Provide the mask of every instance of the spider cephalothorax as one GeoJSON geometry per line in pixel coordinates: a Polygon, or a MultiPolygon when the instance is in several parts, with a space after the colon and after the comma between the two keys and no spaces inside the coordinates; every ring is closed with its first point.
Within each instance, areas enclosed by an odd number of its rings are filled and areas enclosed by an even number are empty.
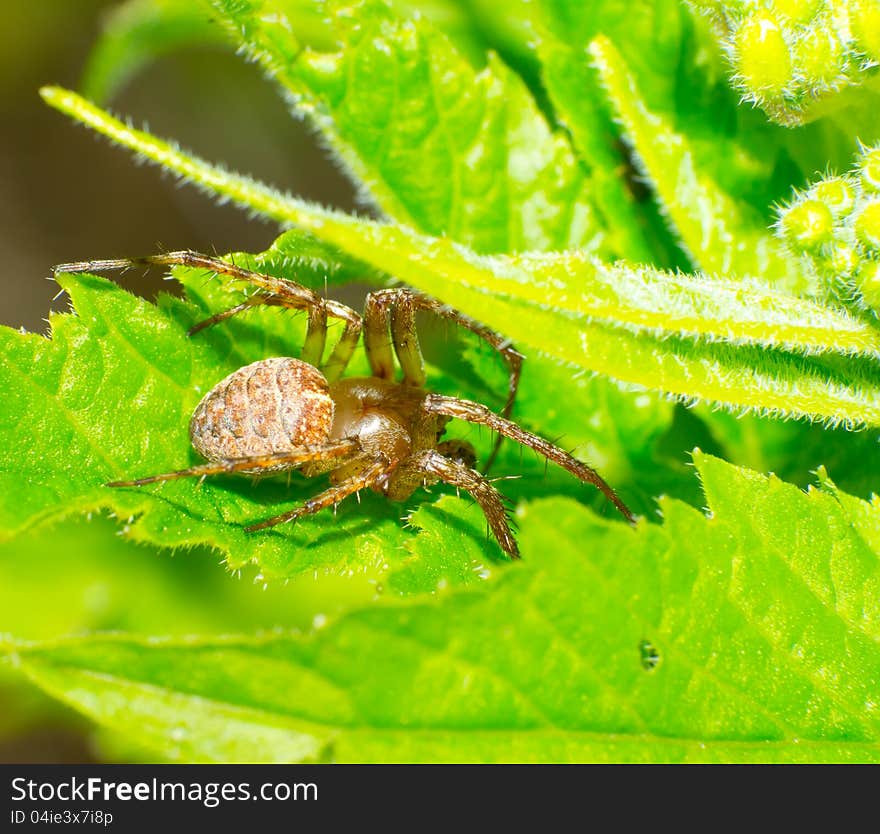
{"type": "Polygon", "coordinates": [[[362,489],[370,488],[396,502],[408,499],[418,487],[441,480],[469,492],[479,504],[501,548],[514,559],[520,556],[499,491],[475,468],[474,448],[462,440],[441,440],[447,423],[454,418],[482,425],[532,449],[600,489],[630,522],[634,517],[616,494],[595,471],[558,447],[518,426],[508,419],[516,395],[522,358],[503,337],[450,307],[411,289],[378,290],[367,297],[363,317],[338,302],[327,300],[296,282],[243,269],[220,259],[185,251],[138,259],[83,262],[56,267],[57,272],[117,270],[138,263],[202,267],[259,288],[248,300],[191,328],[191,334],[260,304],[307,310],[309,322],[301,359],[274,356],[238,369],[213,387],[198,405],[189,424],[193,447],[210,462],[178,471],[109,484],[115,487],[132,487],[184,477],[236,472],[256,474],[298,469],[308,477],[329,472],[331,486],[295,509],[247,527],[250,532],[293,520],[331,506],[362,489]],[[425,388],[425,371],[415,327],[416,310],[432,312],[474,332],[501,354],[509,368],[508,398],[501,416],[475,402],[434,394],[425,388]],[[362,335],[373,376],[340,379],[362,335]],[[344,321],[343,334],[323,365],[328,316],[344,321]],[[402,369],[402,380],[394,381],[394,355],[402,369]]]}

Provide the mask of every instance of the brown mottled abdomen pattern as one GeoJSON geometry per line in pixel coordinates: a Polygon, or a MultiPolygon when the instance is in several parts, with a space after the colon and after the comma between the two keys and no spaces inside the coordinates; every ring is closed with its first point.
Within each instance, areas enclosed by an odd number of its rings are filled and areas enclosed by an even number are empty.
{"type": "Polygon", "coordinates": [[[333,423],[334,405],[326,379],[315,367],[296,359],[277,357],[257,361],[232,373],[212,388],[195,409],[190,424],[190,436],[194,448],[210,461],[263,455],[287,451],[297,447],[322,445],[327,439],[333,423]]]}

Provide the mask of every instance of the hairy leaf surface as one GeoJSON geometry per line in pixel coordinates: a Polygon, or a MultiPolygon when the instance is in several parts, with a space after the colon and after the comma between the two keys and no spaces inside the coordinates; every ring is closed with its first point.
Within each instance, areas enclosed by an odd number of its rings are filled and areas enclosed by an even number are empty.
{"type": "Polygon", "coordinates": [[[129,127],[71,93],[55,88],[44,89],[46,100],[105,135],[203,187],[302,228],[350,256],[427,291],[528,346],[550,353],[560,360],[625,381],[691,399],[704,399],[731,407],[858,425],[880,423],[880,367],[875,358],[856,359],[840,355],[851,352],[876,353],[877,330],[869,323],[849,318],[845,312],[750,285],[733,283],[723,290],[715,282],[702,287],[700,276],[679,276],[653,270],[601,265],[581,252],[487,259],[444,239],[430,239],[401,226],[380,224],[321,209],[243,177],[216,168],[148,134],[129,127]],[[829,352],[829,360],[814,360],[783,351],[766,351],[749,343],[829,352]],[[636,281],[637,289],[621,297],[607,275],[614,274],[636,281]],[[591,295],[573,295],[564,279],[590,280],[591,295]],[[547,284],[536,301],[530,275],[547,269],[547,284]],[[683,337],[692,334],[725,341],[696,342],[683,337]]]}
{"type": "MultiPolygon", "coordinates": [[[[433,590],[439,580],[478,581],[501,556],[494,542],[486,541],[480,508],[462,502],[466,518],[452,528],[458,531],[438,549],[406,528],[406,516],[429,496],[419,493],[406,504],[396,505],[370,492],[340,505],[337,516],[327,512],[257,534],[246,533],[242,527],[295,506],[327,485],[325,479],[267,479],[256,484],[242,477],[179,480],[148,488],[109,489],[104,483],[181,469],[198,461],[187,434],[188,419],[197,402],[216,382],[239,367],[266,356],[298,355],[304,333],[303,319],[276,309],[261,309],[190,338],[185,331],[195,323],[242,300],[242,294],[197,270],[176,270],[187,289],[189,302],[161,295],[157,306],[134,297],[103,278],[67,275],[61,279],[78,313],[53,316],[51,339],[0,328],[0,384],[19,393],[0,423],[4,447],[0,461],[0,530],[5,537],[59,517],[105,508],[128,520],[127,536],[171,548],[204,544],[220,549],[230,570],[253,562],[267,581],[305,572],[355,572],[374,579],[405,564],[407,577],[394,586],[408,592],[433,590]],[[432,563],[428,571],[413,568],[420,559],[432,563]]],[[[544,464],[531,455],[525,459],[508,444],[501,463],[507,471],[527,475],[515,494],[522,499],[559,490],[591,500],[595,496],[566,476],[543,480],[544,464]]],[[[319,282],[314,263],[282,256],[283,246],[257,262],[265,269],[292,269],[291,277],[319,282]]],[[[438,390],[488,398],[486,390],[459,376],[453,389],[445,386],[449,378],[431,371],[438,390]]],[[[650,446],[652,435],[645,431],[628,455],[650,446]]],[[[606,450],[606,461],[625,457],[619,445],[606,450]]],[[[360,355],[351,368],[353,374],[368,372],[360,355]]],[[[485,454],[491,438],[470,436],[485,454]]],[[[536,404],[524,412],[539,421],[542,411],[536,404]]],[[[309,243],[290,234],[283,241],[298,241],[300,250],[309,243]]],[[[344,280],[344,266],[331,278],[344,280]]]]}
{"type": "Polygon", "coordinates": [[[431,234],[443,234],[483,252],[581,247],[600,252],[605,234],[592,203],[590,183],[564,137],[553,134],[521,80],[491,55],[487,68],[477,73],[445,37],[424,21],[400,19],[381,1],[323,3],[342,42],[340,52],[320,52],[302,47],[286,18],[262,13],[267,4],[259,0],[217,0],[212,4],[235,36],[287,92],[296,111],[307,115],[320,129],[365,190],[386,214],[431,234]]]}
{"type": "Polygon", "coordinates": [[[662,209],[675,229],[693,264],[712,275],[766,277],[774,286],[794,291],[802,291],[808,288],[796,264],[766,229],[762,218],[750,207],[738,203],[703,171],[687,137],[673,130],[666,120],[647,106],[635,79],[615,46],[608,38],[601,36],[591,42],[588,51],[626,138],[633,148],[635,159],[655,190],[662,209]]]}
{"type": "Polygon", "coordinates": [[[880,680],[878,507],[821,489],[805,494],[796,488],[699,454],[695,457],[711,516],[669,499],[663,502],[664,524],[632,530],[600,520],[562,499],[536,503],[521,517],[523,543],[541,554],[506,572],[483,590],[449,592],[429,602],[377,606],[349,614],[308,636],[151,641],[115,636],[40,644],[5,643],[12,664],[36,684],[95,719],[168,757],[191,761],[443,761],[877,761],[880,757],[880,722],[876,697],[880,680]]]}

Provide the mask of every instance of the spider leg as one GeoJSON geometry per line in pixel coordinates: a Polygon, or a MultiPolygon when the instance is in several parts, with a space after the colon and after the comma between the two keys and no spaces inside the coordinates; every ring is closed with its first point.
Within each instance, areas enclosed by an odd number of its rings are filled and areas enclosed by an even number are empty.
{"type": "Polygon", "coordinates": [[[484,475],[444,456],[435,450],[426,450],[413,457],[407,466],[436,477],[470,493],[480,506],[493,533],[503,551],[513,559],[520,559],[518,547],[512,532],[502,496],[484,475]]]}
{"type": "Polygon", "coordinates": [[[483,405],[465,400],[430,393],[425,399],[423,408],[430,413],[443,415],[486,426],[496,432],[536,451],[547,459],[556,463],[582,481],[593,484],[606,496],[630,523],[636,523],[632,513],[615,492],[600,476],[597,472],[562,449],[527,431],[511,421],[494,413],[483,405]]]}
{"type": "Polygon", "coordinates": [[[204,320],[201,321],[189,328],[187,335],[192,336],[205,329],[209,328],[238,314],[261,304],[269,304],[268,299],[264,300],[257,296],[252,296],[245,301],[233,307],[217,313],[204,320]]]}
{"type": "Polygon", "coordinates": [[[269,473],[293,469],[309,463],[318,468],[331,463],[335,466],[339,459],[350,457],[359,450],[359,443],[354,439],[346,439],[316,447],[301,447],[282,452],[265,455],[228,459],[198,465],[181,470],[127,481],[116,481],[105,484],[109,487],[132,487],[189,477],[203,477],[216,474],[241,472],[252,474],[269,473]]]}
{"type": "MultiPolygon", "coordinates": [[[[404,384],[422,387],[426,382],[424,362],[419,343],[415,323],[416,310],[429,312],[453,322],[477,335],[501,355],[508,367],[509,377],[507,398],[501,413],[506,418],[510,416],[517,393],[524,356],[512,347],[508,339],[457,310],[429,296],[407,288],[374,291],[366,300],[364,314],[364,342],[373,375],[385,379],[391,379],[393,375],[392,346],[401,366],[404,384]]],[[[488,471],[497,455],[502,439],[499,435],[484,469],[488,471]]]]}
{"type": "MultiPolygon", "coordinates": [[[[326,342],[327,332],[327,306],[322,298],[319,303],[306,306],[308,317],[307,333],[301,350],[300,359],[316,367],[320,366],[326,342]]],[[[292,304],[284,299],[266,292],[261,291],[239,304],[215,314],[191,327],[187,335],[192,336],[201,331],[258,306],[276,306],[302,310],[302,306],[296,303],[292,304]]]]}
{"type": "Polygon", "coordinates": [[[302,355],[303,360],[321,369],[327,379],[332,382],[339,378],[350,360],[359,339],[362,327],[362,318],[347,306],[332,300],[327,300],[309,288],[290,280],[242,268],[226,260],[187,250],[183,250],[138,258],[90,261],[64,264],[55,267],[53,272],[101,272],[125,269],[137,264],[168,266],[179,265],[204,269],[256,287],[261,291],[247,301],[196,324],[190,332],[195,332],[227,319],[254,306],[265,304],[309,311],[309,323],[302,355]],[[320,366],[326,339],[326,324],[328,316],[342,320],[344,324],[343,332],[326,363],[320,366]]]}
{"type": "Polygon", "coordinates": [[[247,532],[253,532],[297,519],[304,516],[316,513],[330,506],[334,506],[347,497],[378,482],[388,473],[390,466],[387,460],[383,458],[374,460],[360,472],[347,478],[342,482],[327,489],[308,500],[303,504],[289,511],[249,526],[245,528],[247,532]]]}

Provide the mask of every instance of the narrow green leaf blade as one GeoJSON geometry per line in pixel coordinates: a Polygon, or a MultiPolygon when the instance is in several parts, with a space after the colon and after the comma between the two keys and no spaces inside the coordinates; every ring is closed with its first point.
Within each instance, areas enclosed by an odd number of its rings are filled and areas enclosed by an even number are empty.
{"type": "MultiPolygon", "coordinates": [[[[700,286],[699,277],[665,275],[654,285],[651,271],[619,266],[604,266],[576,253],[560,256],[548,255],[524,256],[522,260],[475,256],[447,241],[426,239],[406,229],[327,214],[316,216],[303,210],[296,221],[349,254],[388,271],[405,282],[429,292],[510,336],[516,343],[552,354],[554,358],[625,381],[684,397],[703,399],[737,408],[851,424],[880,425],[880,367],[874,357],[877,334],[873,327],[807,301],[736,283],[722,289],[712,281],[700,286]],[[619,325],[650,327],[653,301],[637,312],[631,305],[639,303],[640,293],[622,293],[619,313],[601,322],[602,300],[596,295],[578,297],[565,291],[574,276],[616,293],[614,279],[631,277],[665,296],[662,315],[679,316],[688,304],[676,289],[680,280],[700,289],[701,311],[692,313],[694,328],[711,327],[712,288],[719,288],[717,298],[738,299],[743,314],[764,302],[783,317],[798,309],[789,324],[810,330],[808,309],[859,333],[854,339],[867,349],[865,357],[805,357],[746,344],[697,342],[673,335],[655,321],[656,332],[630,329],[619,325]],[[547,267],[547,287],[541,287],[541,266],[547,267]]],[[[714,332],[699,328],[698,333],[772,344],[774,327],[766,322],[749,324],[732,316],[714,332]]],[[[795,340],[781,339],[780,344],[816,351],[818,342],[804,330],[795,340]]],[[[842,343],[836,323],[819,341],[833,351],[842,343]]]]}
{"type": "Polygon", "coordinates": [[[640,61],[640,78],[650,85],[655,97],[670,106],[674,96],[673,80],[677,70],[684,15],[679,3],[671,0],[642,4],[630,14],[626,4],[603,2],[566,3],[555,0],[537,0],[532,9],[534,30],[531,40],[541,65],[541,75],[558,119],[571,133],[573,144],[591,173],[594,198],[606,221],[612,246],[618,255],[632,262],[655,263],[664,256],[662,243],[654,240],[655,233],[648,217],[626,180],[626,161],[617,141],[617,134],[603,99],[597,76],[586,51],[586,45],[600,33],[614,37],[625,32],[621,40],[628,48],[628,57],[640,61]]]}
{"type": "MultiPolygon", "coordinates": [[[[447,241],[425,238],[403,228],[373,223],[331,212],[281,194],[268,187],[214,167],[146,133],[132,129],[70,92],[48,87],[42,91],[47,101],[90,127],[201,186],[296,225],[352,257],[429,292],[527,346],[550,353],[558,359],[625,381],[691,399],[703,399],[737,408],[851,424],[880,425],[880,373],[876,360],[825,363],[741,345],[697,343],[670,336],[680,331],[681,294],[675,290],[679,279],[669,276],[656,283],[648,270],[632,274],[648,276],[647,286],[666,291],[671,327],[639,318],[652,312],[647,308],[632,310],[634,297],[620,298],[614,325],[571,318],[564,305],[560,312],[547,307],[543,296],[524,310],[523,301],[529,302],[527,282],[519,281],[508,299],[500,296],[492,265],[511,263],[478,257],[447,241]],[[657,327],[665,338],[627,330],[619,324],[657,327]]],[[[759,342],[817,350],[820,342],[827,351],[837,351],[848,330],[854,337],[847,350],[874,353],[877,335],[873,327],[807,301],[781,296],[771,305],[784,320],[787,303],[802,311],[810,309],[830,323],[830,331],[817,339],[814,328],[806,326],[813,336],[791,333],[775,335],[773,323],[757,325],[766,332],[759,342]]],[[[713,330],[700,330],[698,334],[755,341],[755,323],[737,322],[732,315],[713,330]]],[[[728,299],[742,291],[741,309],[748,309],[747,297],[761,288],[729,288],[728,299]]],[[[703,315],[693,315],[694,300],[685,298],[685,314],[704,328],[703,315]]],[[[592,299],[581,299],[580,314],[593,315],[592,299]]],[[[562,271],[571,259],[584,261],[582,254],[562,255],[562,271]]],[[[603,267],[586,267],[596,278],[603,267]]],[[[564,284],[560,297],[568,298],[564,284]]],[[[613,283],[605,289],[614,294],[613,283]]]]}
{"type": "Polygon", "coordinates": [[[145,131],[135,129],[77,94],[60,87],[47,86],[40,89],[40,94],[46,103],[115,143],[133,150],[145,160],[171,171],[182,180],[213,196],[232,201],[256,213],[284,224],[290,222],[290,211],[296,200],[278,190],[246,176],[225,170],[184,152],[174,143],[161,140],[145,131]]]}
{"type": "Polygon", "coordinates": [[[635,151],[635,158],[654,189],[662,210],[669,218],[693,264],[711,274],[729,276],[748,276],[763,277],[775,286],[793,291],[801,291],[807,287],[795,260],[788,257],[779,243],[766,229],[757,212],[733,199],[699,167],[699,162],[686,136],[674,130],[664,117],[649,109],[632,74],[614,44],[607,37],[597,37],[587,48],[605,91],[623,128],[625,137],[635,151]]]}

